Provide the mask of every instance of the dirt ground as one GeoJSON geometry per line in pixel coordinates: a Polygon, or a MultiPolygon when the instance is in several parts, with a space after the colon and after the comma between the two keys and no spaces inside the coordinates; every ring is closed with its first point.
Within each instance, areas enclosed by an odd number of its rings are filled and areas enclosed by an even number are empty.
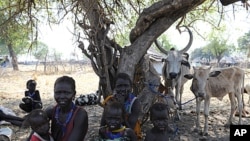
{"type": "MultiPolygon", "coordinates": [[[[19,65],[20,71],[12,71],[12,68],[0,68],[0,105],[12,109],[18,116],[22,117],[26,114],[18,108],[18,104],[20,103],[26,89],[26,81],[29,79],[36,79],[37,83],[37,89],[39,90],[45,107],[55,103],[53,97],[53,85],[56,78],[63,75],[67,75],[71,76],[75,79],[76,83],[77,97],[81,94],[88,94],[96,91],[98,87],[98,83],[99,79],[89,66],[80,67],[78,66],[70,66],[64,67],[59,69],[59,72],[55,73],[48,72],[46,75],[43,71],[43,66],[39,66],[36,70],[34,65],[19,65]]],[[[230,102],[228,96],[225,96],[222,101],[215,98],[211,98],[211,104],[210,108],[208,136],[201,136],[200,134],[193,131],[195,124],[196,115],[195,110],[195,101],[187,102],[194,98],[194,97],[189,88],[192,81],[188,81],[185,85],[183,97],[183,103],[188,102],[183,106],[183,110],[181,112],[181,121],[176,121],[172,119],[170,122],[171,127],[176,130],[176,134],[173,140],[190,141],[197,141],[201,140],[214,141],[229,141],[229,136],[230,130],[224,126],[229,116],[230,110],[230,102]]],[[[94,136],[98,133],[99,123],[101,114],[103,109],[97,105],[93,105],[91,106],[84,106],[88,113],[89,119],[89,129],[85,140],[88,141],[94,136]]],[[[23,141],[29,136],[30,129],[22,129],[15,126],[9,125],[0,125],[2,128],[7,126],[14,130],[12,138],[13,141],[23,141]]],[[[144,133],[153,125],[148,121],[143,125],[142,129],[144,133]]],[[[243,124],[250,124],[250,118],[243,118],[243,124]]],[[[204,121],[204,117],[201,112],[201,125],[203,128],[204,121]]],[[[238,117],[233,120],[236,125],[238,122],[238,117]]],[[[249,82],[248,76],[246,76],[245,84],[249,82]]],[[[248,96],[245,95],[245,101],[248,101],[248,96]]],[[[247,110],[250,111],[249,105],[247,105],[247,110]]]]}

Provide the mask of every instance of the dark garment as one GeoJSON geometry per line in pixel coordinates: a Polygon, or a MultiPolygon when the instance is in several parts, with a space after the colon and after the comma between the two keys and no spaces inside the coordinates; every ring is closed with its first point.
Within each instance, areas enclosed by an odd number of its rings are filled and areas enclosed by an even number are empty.
{"type": "Polygon", "coordinates": [[[80,108],[76,106],[74,106],[73,113],[71,118],[69,122],[66,127],[66,131],[64,136],[63,133],[61,126],[57,121],[55,117],[56,112],[56,108],[57,106],[54,107],[54,113],[53,111],[52,117],[51,130],[52,136],[55,141],[67,141],[69,137],[74,126],[74,120],[77,113],[80,108]]]}
{"type": "Polygon", "coordinates": [[[37,89],[35,92],[31,94],[29,91],[25,91],[25,96],[22,100],[23,102],[19,104],[19,107],[23,110],[27,112],[30,112],[35,109],[42,109],[43,106],[42,103],[39,91],[37,89]]]}
{"type": "Polygon", "coordinates": [[[1,120],[9,122],[13,125],[15,125],[21,127],[22,125],[22,123],[24,119],[23,118],[11,115],[9,115],[5,113],[0,109],[0,121],[3,121],[1,120]]]}

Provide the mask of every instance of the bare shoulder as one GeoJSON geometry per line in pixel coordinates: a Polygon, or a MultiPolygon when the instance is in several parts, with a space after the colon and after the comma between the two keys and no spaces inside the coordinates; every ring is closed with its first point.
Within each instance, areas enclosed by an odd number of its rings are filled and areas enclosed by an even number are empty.
{"type": "Polygon", "coordinates": [[[80,107],[77,108],[79,108],[77,113],[76,118],[79,119],[83,120],[89,117],[88,116],[88,115],[86,110],[80,107]]]}

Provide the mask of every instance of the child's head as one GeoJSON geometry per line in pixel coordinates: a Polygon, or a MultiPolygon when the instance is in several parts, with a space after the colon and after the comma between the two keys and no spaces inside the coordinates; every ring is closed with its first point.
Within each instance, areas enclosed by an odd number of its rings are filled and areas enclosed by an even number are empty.
{"type": "Polygon", "coordinates": [[[31,91],[34,91],[36,88],[37,83],[35,82],[37,81],[31,79],[27,81],[26,84],[26,88],[31,91]]]}
{"type": "Polygon", "coordinates": [[[125,114],[123,107],[124,106],[120,103],[116,101],[114,101],[110,103],[105,106],[104,111],[104,116],[105,122],[109,129],[109,130],[113,130],[120,129],[124,120],[124,112],[125,114]]]}
{"type": "Polygon", "coordinates": [[[168,125],[168,119],[169,115],[167,105],[162,103],[157,103],[153,104],[150,110],[150,119],[154,126],[154,128],[160,131],[165,131],[167,129],[168,125]]]}
{"type": "Polygon", "coordinates": [[[32,110],[26,118],[24,122],[24,126],[30,126],[33,131],[42,136],[43,135],[47,135],[49,131],[50,127],[49,123],[49,119],[45,111],[44,111],[40,109],[34,109],[36,110],[32,110]]]}

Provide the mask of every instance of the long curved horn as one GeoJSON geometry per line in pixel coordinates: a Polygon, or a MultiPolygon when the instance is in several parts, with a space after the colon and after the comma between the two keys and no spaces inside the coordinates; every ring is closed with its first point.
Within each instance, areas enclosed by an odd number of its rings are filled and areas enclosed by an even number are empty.
{"type": "Polygon", "coordinates": [[[193,35],[190,29],[186,26],[184,26],[188,31],[188,32],[190,36],[190,37],[189,41],[187,45],[184,49],[180,50],[181,53],[187,52],[190,47],[191,47],[193,40],[193,35]]]}
{"type": "Polygon", "coordinates": [[[160,44],[156,38],[155,43],[156,47],[163,53],[167,55],[168,55],[168,51],[167,51],[164,49],[163,48],[160,44]]]}

